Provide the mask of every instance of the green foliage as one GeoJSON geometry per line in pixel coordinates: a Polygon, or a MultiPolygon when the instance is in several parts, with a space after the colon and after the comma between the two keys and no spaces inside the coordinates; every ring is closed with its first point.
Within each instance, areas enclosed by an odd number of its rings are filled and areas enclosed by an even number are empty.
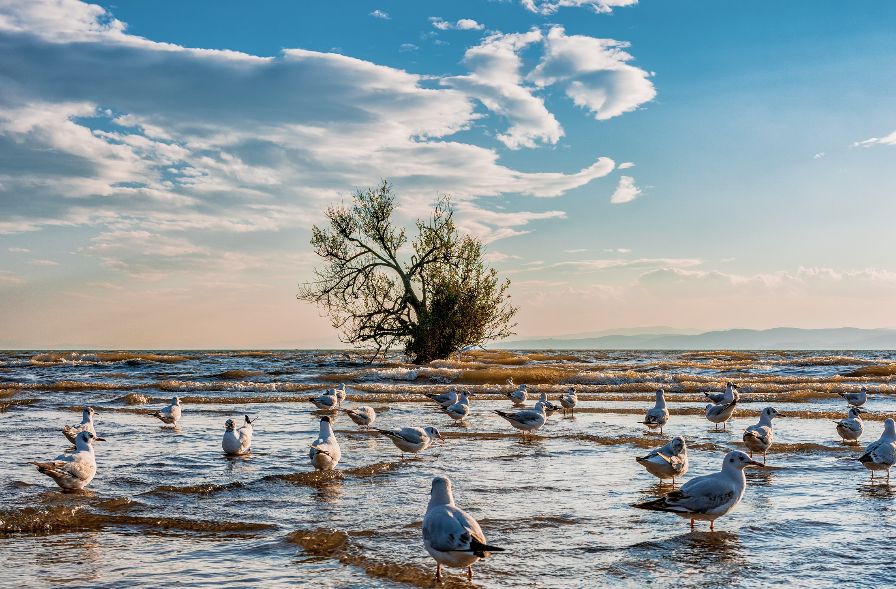
{"type": "Polygon", "coordinates": [[[444,196],[438,199],[429,218],[416,223],[417,235],[409,245],[405,230],[393,224],[395,197],[387,181],[379,186],[355,193],[350,207],[330,207],[326,214],[330,225],[325,228],[313,227],[311,245],[325,263],[315,270],[315,280],[302,286],[297,298],[318,304],[327,311],[334,327],[341,331],[343,341],[361,346],[375,346],[377,355],[401,345],[417,364],[443,358],[461,349],[512,335],[512,321],[517,309],[511,305],[508,294],[509,280],[501,281],[494,269],[484,266],[481,241],[467,235],[460,235],[454,223],[450,200],[444,196]]]}

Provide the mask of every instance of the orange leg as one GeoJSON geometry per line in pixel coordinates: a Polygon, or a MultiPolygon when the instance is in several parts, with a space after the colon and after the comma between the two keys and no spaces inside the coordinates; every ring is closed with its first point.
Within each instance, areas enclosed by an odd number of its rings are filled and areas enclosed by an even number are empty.
{"type": "Polygon", "coordinates": [[[472,580],[472,568],[473,567],[469,566],[467,568],[467,576],[468,580],[472,580]]]}
{"type": "Polygon", "coordinates": [[[695,519],[691,518],[690,521],[690,526],[691,530],[694,530],[695,526],[695,519]]]}
{"type": "Polygon", "coordinates": [[[436,575],[436,579],[437,581],[441,581],[441,565],[439,564],[437,564],[436,575]]]}
{"type": "Polygon", "coordinates": [[[714,520],[711,520],[710,523],[710,531],[714,531],[714,520]]]}

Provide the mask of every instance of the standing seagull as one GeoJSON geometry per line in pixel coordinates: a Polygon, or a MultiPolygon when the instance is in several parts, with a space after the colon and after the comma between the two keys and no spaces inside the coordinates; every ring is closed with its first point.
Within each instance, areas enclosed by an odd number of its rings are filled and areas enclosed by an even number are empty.
{"type": "Polygon", "coordinates": [[[228,455],[243,455],[249,453],[251,446],[253,431],[252,421],[247,414],[244,417],[244,425],[237,429],[233,420],[229,418],[225,423],[225,432],[222,441],[222,449],[228,455]]]}
{"type": "Polygon", "coordinates": [[[688,471],[689,463],[685,439],[680,436],[676,436],[666,445],[651,452],[645,456],[636,458],[637,462],[645,467],[647,471],[660,479],[661,483],[663,479],[671,479],[673,487],[675,483],[675,477],[684,475],[688,471]]]}
{"type": "Polygon", "coordinates": [[[457,421],[463,421],[470,413],[469,393],[463,392],[459,400],[455,403],[445,408],[446,413],[453,419],[457,421]]]}
{"type": "Polygon", "coordinates": [[[539,401],[544,405],[546,414],[550,415],[554,413],[563,409],[563,407],[552,402],[548,400],[546,393],[540,393],[539,401]]]}
{"type": "Polygon", "coordinates": [[[659,433],[662,434],[663,426],[668,422],[669,414],[664,397],[664,390],[659,388],[656,392],[656,400],[654,408],[647,411],[643,424],[650,429],[654,429],[659,428],[659,433]]]}
{"type": "Polygon", "coordinates": [[[847,401],[849,405],[857,407],[864,405],[867,399],[867,389],[863,386],[858,393],[837,393],[847,401]]]}
{"type": "Polygon", "coordinates": [[[319,436],[311,446],[309,452],[309,457],[315,469],[320,470],[331,470],[335,468],[341,457],[341,450],[332,428],[329,415],[321,418],[319,436]]]}
{"type": "Polygon", "coordinates": [[[835,422],[836,424],[836,430],[844,442],[851,442],[856,443],[863,432],[864,426],[863,421],[860,416],[861,413],[866,413],[866,411],[858,407],[851,407],[848,412],[847,418],[835,422]]]}
{"type": "Polygon", "coordinates": [[[574,410],[577,404],[578,400],[575,388],[570,387],[564,395],[560,399],[561,404],[564,409],[564,414],[566,410],[570,410],[574,416],[574,410]]]}
{"type": "Polygon", "coordinates": [[[97,468],[92,441],[106,441],[89,431],[81,431],[75,438],[76,451],[68,456],[64,454],[49,462],[31,462],[37,467],[39,472],[53,478],[59,487],[68,490],[81,490],[92,481],[96,473],[97,468]]]}
{"type": "Polygon", "coordinates": [[[718,429],[718,424],[720,423],[724,424],[724,428],[727,429],[727,421],[732,417],[737,401],[733,401],[728,404],[720,404],[716,405],[710,404],[706,405],[705,410],[706,419],[715,424],[714,429],[718,429]]]}
{"type": "Polygon", "coordinates": [[[743,432],[743,439],[744,443],[749,450],[750,457],[753,458],[753,452],[761,452],[763,455],[763,464],[765,464],[767,452],[773,443],[774,439],[774,433],[772,425],[773,418],[782,416],[773,407],[766,407],[761,411],[759,422],[755,425],[750,426],[743,432]]]}
{"type": "Polygon", "coordinates": [[[498,410],[494,410],[495,413],[510,423],[515,428],[519,430],[524,434],[534,432],[544,425],[546,418],[545,407],[540,401],[535,404],[534,409],[525,409],[510,413],[498,410]]]}
{"type": "Polygon", "coordinates": [[[865,449],[865,453],[858,459],[865,467],[871,471],[871,479],[873,480],[875,471],[886,470],[886,480],[889,484],[889,470],[896,462],[896,423],[893,419],[889,418],[884,423],[884,431],[878,440],[868,445],[865,449]]]}
{"type": "Polygon", "coordinates": [[[95,411],[92,407],[84,407],[82,414],[82,420],[80,424],[70,425],[63,426],[63,432],[65,436],[71,443],[75,444],[75,439],[80,432],[87,431],[95,435],[96,433],[94,428],[93,419],[95,411]]]}
{"type": "Polygon", "coordinates": [[[527,392],[527,384],[520,384],[518,389],[514,391],[507,394],[508,398],[512,401],[514,405],[523,405],[526,401],[528,397],[527,392]]]}
{"type": "Polygon", "coordinates": [[[681,517],[690,519],[691,528],[694,528],[695,520],[710,521],[710,530],[714,531],[714,521],[729,512],[740,502],[746,487],[746,480],[743,470],[749,466],[763,467],[762,464],[749,458],[745,452],[732,451],[725,456],[721,472],[695,477],[682,486],[680,490],[670,492],[662,498],[634,505],[634,507],[648,510],[672,512],[681,517]]]}
{"type": "Polygon", "coordinates": [[[346,388],[344,383],[341,383],[339,388],[334,389],[335,394],[340,404],[346,400],[347,394],[346,388]]]}
{"type": "Polygon", "coordinates": [[[727,382],[725,391],[722,393],[712,393],[704,392],[704,395],[714,404],[728,404],[739,400],[739,392],[737,386],[731,382],[727,382]]]}
{"type": "Polygon", "coordinates": [[[458,394],[456,388],[452,387],[447,393],[433,394],[427,394],[426,396],[440,405],[444,409],[458,401],[458,394]]]}
{"type": "Polygon", "coordinates": [[[439,431],[434,427],[427,427],[423,428],[413,427],[406,427],[401,429],[389,430],[378,429],[377,431],[389,438],[401,452],[404,459],[404,452],[416,454],[428,448],[434,443],[436,439],[444,439],[439,431]]]}
{"type": "Polygon", "coordinates": [[[434,477],[429,502],[423,521],[422,528],[425,550],[437,561],[436,580],[441,580],[441,566],[467,568],[467,578],[472,580],[472,565],[480,559],[489,557],[491,552],[503,551],[505,549],[486,544],[486,539],[478,523],[468,514],[456,506],[453,496],[451,482],[447,477],[434,477]]]}
{"type": "Polygon", "coordinates": [[[317,397],[312,397],[307,399],[312,403],[320,410],[333,412],[337,410],[339,406],[339,400],[335,390],[333,389],[328,389],[324,394],[317,397]]]}
{"type": "Polygon", "coordinates": [[[362,406],[352,409],[345,409],[343,410],[355,424],[368,428],[376,421],[376,414],[373,408],[369,406],[362,406]]]}
{"type": "Polygon", "coordinates": [[[179,397],[173,397],[170,404],[153,414],[156,417],[166,424],[170,424],[176,427],[177,423],[181,416],[181,403],[179,397]]]}

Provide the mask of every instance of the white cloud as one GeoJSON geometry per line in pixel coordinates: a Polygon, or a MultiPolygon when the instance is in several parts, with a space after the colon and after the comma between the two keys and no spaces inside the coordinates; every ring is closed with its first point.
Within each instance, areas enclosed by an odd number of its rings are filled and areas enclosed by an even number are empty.
{"type": "Polygon", "coordinates": [[[633,167],[636,165],[632,162],[623,162],[618,165],[617,168],[621,170],[624,169],[628,169],[633,167]]]}
{"type": "Polygon", "coordinates": [[[17,247],[10,247],[6,250],[12,253],[29,253],[32,251],[31,250],[27,248],[17,247]]]}
{"type": "Polygon", "coordinates": [[[587,248],[577,248],[575,249],[570,249],[564,250],[564,253],[574,254],[577,253],[582,253],[588,251],[587,248]]]}
{"type": "Polygon", "coordinates": [[[429,19],[433,27],[439,30],[450,30],[454,29],[459,30],[484,30],[484,25],[472,19],[466,18],[460,19],[453,23],[446,21],[440,17],[430,17],[429,19]]]}
{"type": "Polygon", "coordinates": [[[576,105],[591,111],[597,120],[606,120],[631,111],[654,98],[656,93],[648,72],[628,63],[633,57],[624,51],[630,44],[610,39],[603,39],[578,35],[567,36],[563,27],[556,26],[551,28],[545,39],[545,51],[540,63],[526,78],[541,87],[560,84],[576,105]]]}
{"type": "Polygon", "coordinates": [[[556,13],[560,8],[569,7],[581,7],[590,9],[596,13],[611,13],[614,8],[630,6],[637,4],[639,0],[521,0],[523,6],[530,11],[536,13],[544,15],[550,15],[556,13]]]}
{"type": "Polygon", "coordinates": [[[399,51],[405,52],[414,51],[418,50],[420,48],[418,46],[412,43],[404,43],[399,46],[399,51]]]}
{"type": "Polygon", "coordinates": [[[896,130],[894,132],[882,137],[874,137],[853,143],[853,147],[871,147],[877,145],[896,145],[896,130]]]}
{"type": "Polygon", "coordinates": [[[619,204],[631,202],[641,194],[641,189],[636,186],[633,177],[629,176],[620,176],[617,186],[610,200],[611,204],[619,204]]]}
{"type": "Polygon", "coordinates": [[[386,20],[390,20],[391,16],[387,13],[381,10],[377,9],[369,13],[369,16],[380,19],[386,20]]]}
{"type": "Polygon", "coordinates": [[[824,158],[826,154],[824,153],[826,152],[819,152],[815,154],[814,153],[813,159],[817,159],[816,160],[824,158]]]}
{"type": "Polygon", "coordinates": [[[631,253],[632,250],[628,248],[605,248],[603,251],[610,253],[620,253],[624,254],[631,253]]]}
{"type": "Polygon", "coordinates": [[[496,137],[510,148],[534,147],[539,141],[551,144],[556,143],[563,135],[563,130],[556,118],[546,108],[542,99],[534,96],[531,89],[524,86],[520,71],[522,64],[519,52],[534,43],[539,42],[544,38],[539,30],[533,29],[526,33],[510,34],[497,33],[486,37],[480,44],[465,51],[464,62],[472,72],[468,75],[443,78],[442,84],[462,91],[477,98],[489,110],[507,119],[511,124],[506,131],[496,137]]]}
{"type": "Polygon", "coordinates": [[[637,269],[651,268],[666,269],[681,269],[694,267],[703,264],[702,260],[691,258],[642,258],[634,259],[611,258],[607,259],[597,259],[556,262],[552,267],[560,268],[565,267],[580,270],[637,269]]]}
{"type": "Polygon", "coordinates": [[[45,259],[34,259],[29,261],[29,264],[36,266],[57,266],[60,264],[56,261],[45,259]]]}
{"type": "Polygon", "coordinates": [[[23,284],[24,280],[8,271],[0,270],[0,285],[14,285],[23,284]]]}

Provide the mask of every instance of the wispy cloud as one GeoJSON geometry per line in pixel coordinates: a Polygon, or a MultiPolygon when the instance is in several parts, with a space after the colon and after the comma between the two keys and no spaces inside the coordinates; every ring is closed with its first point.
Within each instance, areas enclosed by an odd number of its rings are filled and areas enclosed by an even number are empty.
{"type": "Polygon", "coordinates": [[[378,9],[376,9],[369,13],[369,16],[380,19],[385,20],[391,20],[391,16],[387,13],[378,9]]]}
{"type": "Polygon", "coordinates": [[[32,251],[31,250],[27,248],[17,247],[10,247],[6,250],[11,253],[29,253],[32,251]]]}
{"type": "Polygon", "coordinates": [[[57,266],[60,264],[55,261],[47,259],[34,259],[29,261],[29,264],[36,266],[43,266],[47,267],[52,266],[57,266]]]}
{"type": "Polygon", "coordinates": [[[631,6],[637,4],[639,0],[521,0],[522,5],[528,10],[532,12],[544,15],[550,15],[556,13],[560,8],[569,7],[580,7],[587,8],[596,13],[611,13],[614,8],[620,7],[631,6]]]}
{"type": "Polygon", "coordinates": [[[458,20],[453,23],[445,20],[440,17],[430,17],[429,19],[433,27],[439,30],[450,30],[454,29],[459,30],[482,30],[486,27],[475,20],[467,18],[463,18],[458,20]]]}
{"type": "Polygon", "coordinates": [[[24,283],[24,280],[20,277],[8,271],[0,270],[0,285],[16,285],[24,283]]]}
{"type": "Polygon", "coordinates": [[[637,198],[641,193],[641,189],[636,186],[635,183],[634,178],[630,176],[620,176],[616,189],[611,197],[610,202],[614,204],[621,204],[630,202],[637,198]]]}
{"type": "Polygon", "coordinates": [[[870,147],[878,145],[896,145],[896,130],[894,132],[882,137],[874,137],[860,141],[855,142],[851,145],[854,147],[870,147]]]}

